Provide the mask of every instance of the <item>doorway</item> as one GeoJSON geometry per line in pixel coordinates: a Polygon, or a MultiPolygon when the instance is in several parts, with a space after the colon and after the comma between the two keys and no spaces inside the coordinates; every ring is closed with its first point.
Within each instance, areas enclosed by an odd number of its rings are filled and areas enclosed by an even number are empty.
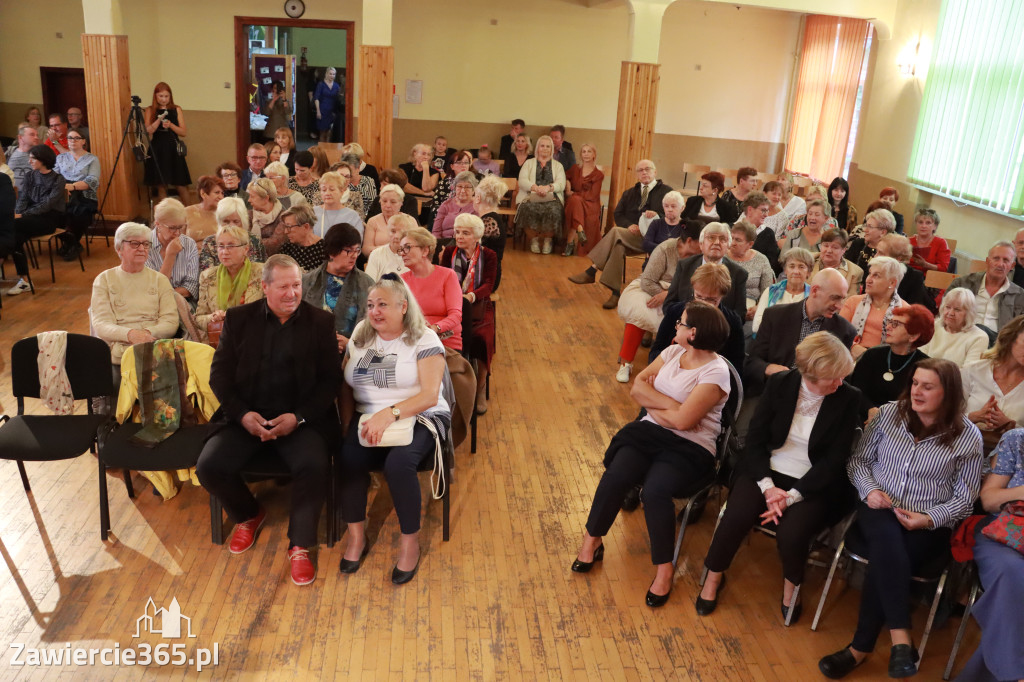
{"type": "Polygon", "coordinates": [[[328,133],[330,141],[344,143],[351,135],[353,116],[353,79],[349,71],[354,67],[354,22],[344,21],[264,18],[235,16],[236,106],[237,157],[244,168],[247,147],[253,143],[265,141],[274,134],[266,129],[268,105],[275,87],[284,86],[286,100],[292,105],[290,123],[298,150],[317,144],[319,135],[312,98],[328,67],[334,67],[339,91],[334,103],[334,120],[328,133]]]}
{"type": "Polygon", "coordinates": [[[66,116],[69,107],[79,107],[83,113],[83,125],[88,125],[88,114],[84,73],[84,68],[46,67],[39,67],[43,100],[43,125],[48,124],[47,117],[53,113],[60,113],[66,116]]]}

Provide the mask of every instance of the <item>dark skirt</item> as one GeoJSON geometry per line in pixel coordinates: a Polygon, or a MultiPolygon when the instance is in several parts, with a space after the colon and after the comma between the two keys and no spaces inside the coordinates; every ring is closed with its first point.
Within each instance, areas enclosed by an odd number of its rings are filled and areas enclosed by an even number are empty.
{"type": "Polygon", "coordinates": [[[527,202],[519,205],[516,217],[516,229],[517,235],[528,229],[536,231],[542,236],[561,239],[563,227],[564,208],[561,202],[556,199],[548,202],[527,202]]]}

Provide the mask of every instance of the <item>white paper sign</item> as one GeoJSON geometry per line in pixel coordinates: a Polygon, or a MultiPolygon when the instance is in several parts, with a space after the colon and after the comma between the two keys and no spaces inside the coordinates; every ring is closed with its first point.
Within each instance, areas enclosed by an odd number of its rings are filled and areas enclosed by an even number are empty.
{"type": "Polygon", "coordinates": [[[423,80],[409,80],[407,79],[405,83],[405,99],[407,103],[418,104],[422,103],[422,98],[423,80]]]}
{"type": "Polygon", "coordinates": [[[269,74],[270,72],[269,67],[261,67],[260,70],[260,74],[269,74]]]}

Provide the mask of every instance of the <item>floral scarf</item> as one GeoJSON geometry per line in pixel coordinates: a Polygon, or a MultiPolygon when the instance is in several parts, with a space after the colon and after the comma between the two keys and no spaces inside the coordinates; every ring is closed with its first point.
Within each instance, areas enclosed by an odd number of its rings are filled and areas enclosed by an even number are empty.
{"type": "Polygon", "coordinates": [[[468,260],[462,250],[457,248],[452,263],[452,268],[456,273],[462,283],[462,290],[464,294],[472,291],[480,286],[482,282],[482,273],[478,266],[481,253],[481,248],[479,242],[475,248],[472,258],[468,260]]]}
{"type": "Polygon", "coordinates": [[[177,431],[179,427],[197,424],[195,414],[187,395],[187,370],[184,341],[180,339],[167,339],[132,346],[136,362],[141,428],[131,439],[133,443],[147,447],[154,447],[177,431]]]}
{"type": "MultiPolygon", "coordinates": [[[[864,294],[863,298],[854,310],[851,322],[857,333],[858,342],[863,333],[866,322],[871,310],[871,298],[869,294],[864,294]]],[[[903,301],[895,291],[894,291],[884,315],[882,325],[882,332],[881,343],[885,344],[887,340],[887,326],[892,314],[893,309],[904,305],[903,301]]]]}

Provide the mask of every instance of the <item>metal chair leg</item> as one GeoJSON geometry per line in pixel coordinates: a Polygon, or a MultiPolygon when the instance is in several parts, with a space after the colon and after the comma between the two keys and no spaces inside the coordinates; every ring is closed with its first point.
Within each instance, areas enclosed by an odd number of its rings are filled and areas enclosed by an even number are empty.
{"type": "Polygon", "coordinates": [[[98,458],[99,476],[99,492],[100,512],[101,534],[101,540],[105,542],[108,538],[110,526],[108,492],[106,478],[106,467],[102,459],[98,458]]]}
{"type": "Polygon", "coordinates": [[[971,614],[974,604],[977,598],[980,587],[980,582],[975,575],[962,620],[957,632],[943,676],[943,680],[949,680],[952,672],[957,654],[965,633],[971,614]]]}
{"type": "Polygon", "coordinates": [[[839,544],[830,567],[826,582],[822,591],[813,621],[812,620],[811,630],[816,632],[825,602],[833,580],[835,572],[845,547],[845,537],[839,544]]]}
{"type": "Polygon", "coordinates": [[[946,583],[949,575],[949,566],[943,572],[939,580],[925,627],[921,642],[918,648],[919,657],[918,668],[920,665],[920,660],[923,660],[925,650],[944,589],[946,583]]]}
{"type": "Polygon", "coordinates": [[[785,621],[785,626],[790,627],[795,607],[798,602],[801,585],[796,585],[791,597],[790,604],[785,621]]]}
{"type": "Polygon", "coordinates": [[[445,493],[442,498],[442,515],[443,541],[448,542],[450,539],[450,504],[451,490],[450,485],[446,489],[445,493]]]}

